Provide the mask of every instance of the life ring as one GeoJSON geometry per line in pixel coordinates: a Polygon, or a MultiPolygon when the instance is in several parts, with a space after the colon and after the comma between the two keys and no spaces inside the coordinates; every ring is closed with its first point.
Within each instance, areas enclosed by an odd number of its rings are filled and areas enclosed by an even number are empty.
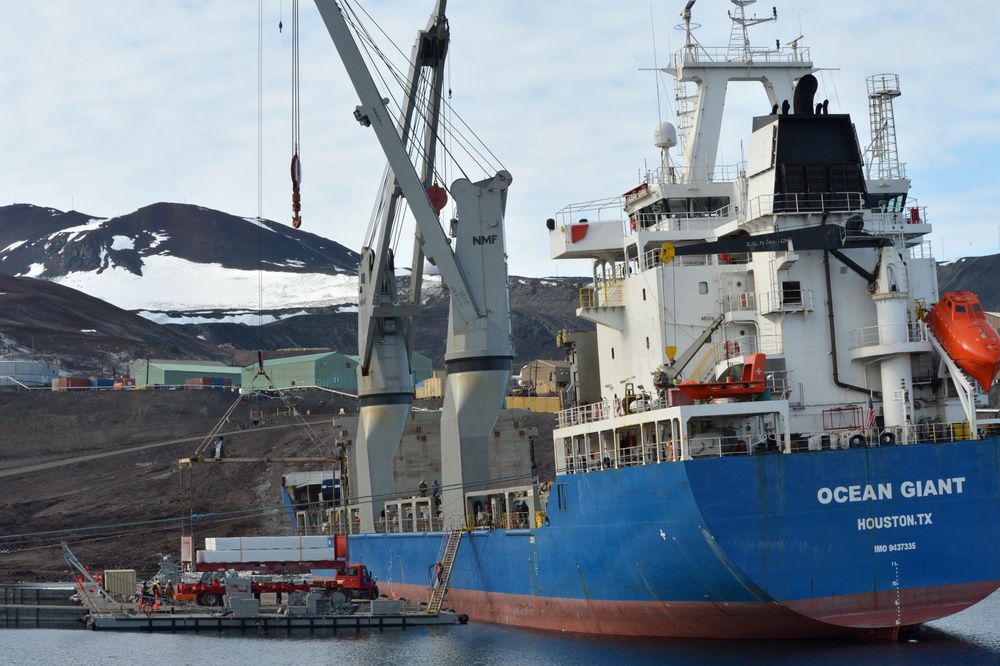
{"type": "Polygon", "coordinates": [[[891,446],[896,444],[895,432],[889,431],[884,431],[879,438],[879,442],[881,446],[891,446]]]}
{"type": "Polygon", "coordinates": [[[637,224],[636,220],[634,216],[630,216],[630,225],[631,231],[635,232],[637,228],[637,224]]]}
{"type": "Polygon", "coordinates": [[[861,448],[866,446],[867,442],[866,438],[863,434],[857,433],[850,437],[849,443],[851,448],[861,448]]]}

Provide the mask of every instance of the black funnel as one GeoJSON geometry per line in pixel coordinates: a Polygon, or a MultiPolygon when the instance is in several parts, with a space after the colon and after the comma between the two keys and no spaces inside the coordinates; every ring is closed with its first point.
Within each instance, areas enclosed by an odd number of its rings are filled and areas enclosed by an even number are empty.
{"type": "Polygon", "coordinates": [[[811,74],[807,74],[800,78],[795,88],[793,100],[793,110],[795,115],[814,115],[814,104],[813,100],[818,88],[818,83],[816,78],[811,74]]]}

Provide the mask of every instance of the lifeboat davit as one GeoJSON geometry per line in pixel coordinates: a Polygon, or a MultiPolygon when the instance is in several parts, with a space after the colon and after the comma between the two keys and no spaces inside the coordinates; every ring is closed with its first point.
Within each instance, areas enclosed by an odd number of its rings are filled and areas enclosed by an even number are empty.
{"type": "Polygon", "coordinates": [[[925,320],[929,328],[955,363],[978,382],[983,389],[988,391],[1000,368],[1000,335],[987,320],[977,297],[972,292],[948,292],[932,307],[925,320]]]}
{"type": "Polygon", "coordinates": [[[685,395],[695,400],[703,400],[717,398],[744,398],[754,395],[763,393],[767,387],[764,374],[765,360],[765,353],[754,353],[747,356],[741,379],[722,382],[714,382],[700,383],[690,380],[678,383],[676,387],[685,395]]]}

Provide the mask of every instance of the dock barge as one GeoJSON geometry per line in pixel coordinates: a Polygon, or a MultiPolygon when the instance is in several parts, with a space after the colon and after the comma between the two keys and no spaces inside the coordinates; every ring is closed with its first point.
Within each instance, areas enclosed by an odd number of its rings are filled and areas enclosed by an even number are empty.
{"type": "Polygon", "coordinates": [[[222,607],[208,607],[167,599],[145,599],[140,595],[137,599],[123,601],[108,592],[76,559],[64,543],[66,559],[79,573],[74,599],[88,611],[82,619],[89,628],[96,630],[160,632],[320,633],[353,632],[466,624],[469,616],[448,609],[440,610],[426,604],[415,604],[403,599],[365,599],[349,600],[343,592],[318,588],[290,593],[285,604],[267,604],[262,608],[262,601],[271,601],[273,594],[253,595],[248,579],[235,574],[223,576],[226,591],[222,607]]]}
{"type": "Polygon", "coordinates": [[[295,593],[286,605],[275,605],[270,612],[261,610],[260,601],[249,596],[249,592],[236,592],[227,596],[224,608],[204,608],[188,604],[173,604],[165,601],[154,610],[146,604],[116,602],[107,598],[96,584],[84,583],[77,591],[77,600],[89,610],[83,621],[93,630],[160,632],[178,633],[183,632],[291,633],[352,632],[464,624],[469,620],[466,615],[446,610],[435,613],[426,611],[425,606],[410,603],[400,599],[361,600],[349,602],[335,595],[331,597],[322,593],[295,593]]]}

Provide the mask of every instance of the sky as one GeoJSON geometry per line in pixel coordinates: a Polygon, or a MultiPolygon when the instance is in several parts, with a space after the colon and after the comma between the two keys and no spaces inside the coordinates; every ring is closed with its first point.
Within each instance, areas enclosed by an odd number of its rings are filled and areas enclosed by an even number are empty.
{"type": "MultiPolygon", "coordinates": [[[[154,2],[150,0],[6,2],[0,39],[0,205],[28,203],[111,218],[159,201],[192,203],[238,215],[291,222],[291,0],[154,2]],[[263,47],[258,52],[259,11],[263,47]]],[[[503,167],[513,174],[505,220],[510,274],[534,277],[590,274],[586,262],[551,261],[544,221],[571,203],[617,196],[634,187],[661,159],[651,140],[656,123],[674,120],[672,79],[656,71],[681,44],[683,34],[674,29],[684,2],[563,0],[490,2],[451,0],[448,13],[452,34],[448,68],[449,104],[497,159],[491,168],[463,162],[466,175],[476,181],[503,167]]],[[[1000,252],[1000,220],[993,213],[1000,157],[1000,47],[994,33],[1000,11],[992,0],[930,4],[902,0],[818,2],[814,0],[777,0],[750,6],[747,13],[768,16],[775,5],[780,19],[752,32],[755,45],[768,46],[800,36],[819,71],[819,97],[830,99],[830,112],[852,113],[863,148],[869,141],[866,76],[888,72],[899,74],[902,96],[895,101],[897,143],[918,204],[927,208],[934,257],[941,260],[1000,252]]],[[[386,162],[372,130],[360,127],[352,115],[358,100],[314,4],[305,0],[300,9],[300,96],[303,228],[357,250],[362,246],[386,162]]],[[[385,48],[398,66],[404,66],[417,30],[426,26],[432,0],[364,0],[361,5],[401,52],[385,48]]],[[[734,85],[723,136],[721,164],[736,163],[747,140],[751,116],[770,110],[759,87],[734,85]]],[[[693,9],[703,46],[726,46],[731,29],[725,0],[699,0],[693,9]]]]}

